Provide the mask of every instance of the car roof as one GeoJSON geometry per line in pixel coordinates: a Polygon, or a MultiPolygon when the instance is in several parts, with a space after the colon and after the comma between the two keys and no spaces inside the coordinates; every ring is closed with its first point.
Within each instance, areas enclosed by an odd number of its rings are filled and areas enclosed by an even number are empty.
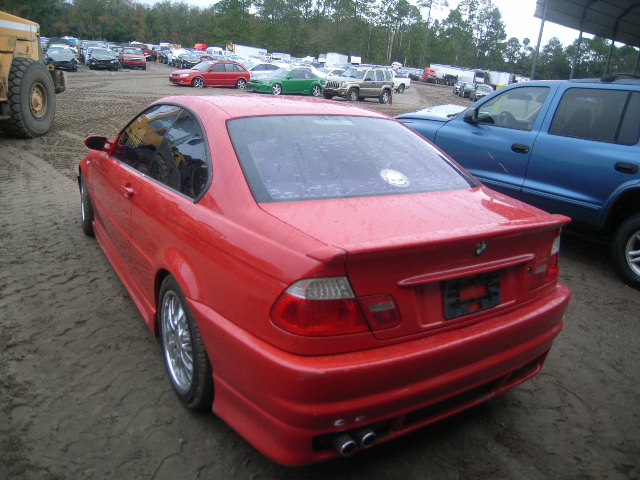
{"type": "Polygon", "coordinates": [[[344,104],[311,98],[282,98],[247,96],[231,95],[212,95],[202,96],[181,95],[166,97],[158,100],[153,103],[169,103],[181,105],[190,109],[203,116],[213,107],[225,113],[228,118],[270,115],[349,115],[385,118],[390,118],[381,113],[364,109],[350,104],[344,104]]]}
{"type": "Polygon", "coordinates": [[[640,78],[629,78],[623,75],[626,74],[608,74],[601,78],[569,79],[571,80],[535,80],[509,85],[510,88],[515,85],[526,86],[524,85],[541,86],[548,86],[560,84],[589,84],[591,85],[596,84],[604,86],[605,85],[627,85],[640,86],[640,78]]]}

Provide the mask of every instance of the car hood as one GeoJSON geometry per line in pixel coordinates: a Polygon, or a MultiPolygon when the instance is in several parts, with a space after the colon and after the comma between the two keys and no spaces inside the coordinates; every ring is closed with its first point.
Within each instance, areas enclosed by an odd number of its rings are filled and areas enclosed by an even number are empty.
{"type": "Polygon", "coordinates": [[[47,53],[47,57],[53,60],[54,61],[70,61],[74,59],[75,59],[75,54],[72,52],[55,52],[51,53],[47,53]]]}
{"type": "Polygon", "coordinates": [[[110,55],[101,54],[97,54],[91,56],[92,59],[101,60],[116,60],[117,58],[116,56],[110,55]]]}
{"type": "Polygon", "coordinates": [[[409,248],[420,245],[460,241],[489,234],[507,234],[538,226],[547,226],[566,219],[562,216],[552,215],[484,187],[417,194],[296,202],[296,209],[288,202],[263,203],[259,206],[271,215],[327,245],[352,253],[371,253],[390,249],[409,248]],[[452,204],[460,207],[453,210],[452,204]]]}
{"type": "Polygon", "coordinates": [[[251,81],[255,80],[272,82],[273,81],[283,81],[287,79],[286,77],[278,76],[274,76],[267,74],[257,74],[259,75],[254,75],[251,77],[251,81]]]}
{"type": "Polygon", "coordinates": [[[432,107],[428,107],[423,109],[398,115],[394,118],[400,119],[407,118],[415,118],[429,120],[433,120],[445,122],[450,120],[466,109],[468,107],[452,104],[446,104],[432,107]]]}
{"type": "Polygon", "coordinates": [[[198,70],[188,69],[181,69],[172,72],[171,75],[175,75],[187,73],[188,74],[194,74],[199,72],[198,70]]]}

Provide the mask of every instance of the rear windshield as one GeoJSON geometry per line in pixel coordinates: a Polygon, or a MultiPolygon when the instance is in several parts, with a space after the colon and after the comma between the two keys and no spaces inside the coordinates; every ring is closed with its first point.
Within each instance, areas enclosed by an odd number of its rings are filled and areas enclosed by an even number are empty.
{"type": "Polygon", "coordinates": [[[351,116],[290,116],[239,117],[228,122],[229,133],[249,186],[257,203],[404,194],[468,188],[479,185],[449,161],[426,141],[396,121],[385,119],[351,116]]]}

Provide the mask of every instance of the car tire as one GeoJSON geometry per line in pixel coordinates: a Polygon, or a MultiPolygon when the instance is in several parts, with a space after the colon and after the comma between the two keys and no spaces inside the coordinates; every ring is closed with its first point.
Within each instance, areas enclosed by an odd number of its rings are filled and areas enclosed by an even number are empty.
{"type": "Polygon", "coordinates": [[[312,96],[317,97],[319,97],[322,93],[322,89],[320,85],[314,85],[311,90],[311,92],[312,96]]]}
{"type": "Polygon", "coordinates": [[[276,83],[272,85],[271,92],[274,95],[280,95],[282,92],[282,87],[280,84],[276,83]]]}
{"type": "Polygon", "coordinates": [[[390,103],[391,95],[390,91],[385,89],[386,90],[383,90],[379,97],[379,103],[384,104],[388,104],[390,103]]]}
{"type": "Polygon", "coordinates": [[[94,237],[94,230],[93,226],[94,214],[91,202],[84,178],[81,172],[79,178],[79,185],[81,201],[81,223],[84,234],[90,237],[94,237]]]}
{"type": "Polygon", "coordinates": [[[192,81],[192,87],[197,88],[204,88],[204,80],[200,77],[195,77],[192,81]]]}
{"type": "Polygon", "coordinates": [[[640,290],[640,214],[636,214],[624,221],[616,231],[613,237],[611,245],[611,256],[613,265],[616,272],[626,284],[640,290]]]}
{"type": "Polygon", "coordinates": [[[146,70],[147,68],[145,64],[142,68],[142,70],[146,70]]]}
{"type": "Polygon", "coordinates": [[[398,88],[397,92],[400,94],[404,93],[405,89],[405,85],[404,84],[400,84],[398,88]]]}
{"type": "Polygon", "coordinates": [[[34,138],[46,134],[51,127],[55,114],[55,89],[52,77],[44,64],[27,58],[15,57],[12,62],[9,75],[7,101],[8,105],[7,112],[10,116],[2,121],[2,127],[8,135],[19,138],[34,138]]]}
{"type": "Polygon", "coordinates": [[[329,100],[333,98],[334,96],[334,95],[327,93],[323,93],[323,96],[324,98],[329,100]]]}
{"type": "Polygon", "coordinates": [[[173,388],[179,398],[188,409],[195,410],[211,408],[214,392],[211,366],[197,325],[189,309],[185,298],[175,279],[171,276],[167,276],[162,283],[158,297],[157,319],[159,336],[166,370],[173,388]]]}
{"type": "Polygon", "coordinates": [[[240,90],[244,90],[246,87],[247,81],[243,78],[241,78],[236,81],[236,88],[240,90]]]}
{"type": "Polygon", "coordinates": [[[346,98],[349,101],[354,102],[358,100],[359,100],[359,94],[358,89],[354,88],[350,88],[347,93],[346,98]]]}

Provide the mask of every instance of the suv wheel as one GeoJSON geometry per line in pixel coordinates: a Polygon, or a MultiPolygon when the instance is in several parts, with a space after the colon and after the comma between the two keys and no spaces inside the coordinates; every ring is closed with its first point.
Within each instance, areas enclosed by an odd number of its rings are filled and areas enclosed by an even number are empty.
{"type": "Polygon", "coordinates": [[[379,97],[379,103],[384,104],[389,104],[390,102],[391,95],[389,90],[383,90],[379,97]]]}
{"type": "Polygon", "coordinates": [[[348,101],[350,101],[354,102],[359,100],[359,92],[356,88],[352,88],[347,92],[347,96],[346,97],[348,101]]]}
{"type": "Polygon", "coordinates": [[[635,288],[640,289],[640,214],[636,214],[623,222],[614,235],[611,246],[611,253],[613,265],[616,271],[625,283],[635,288]]]}
{"type": "Polygon", "coordinates": [[[401,94],[405,91],[405,86],[404,84],[400,84],[398,87],[397,91],[400,95],[401,94]]]}

